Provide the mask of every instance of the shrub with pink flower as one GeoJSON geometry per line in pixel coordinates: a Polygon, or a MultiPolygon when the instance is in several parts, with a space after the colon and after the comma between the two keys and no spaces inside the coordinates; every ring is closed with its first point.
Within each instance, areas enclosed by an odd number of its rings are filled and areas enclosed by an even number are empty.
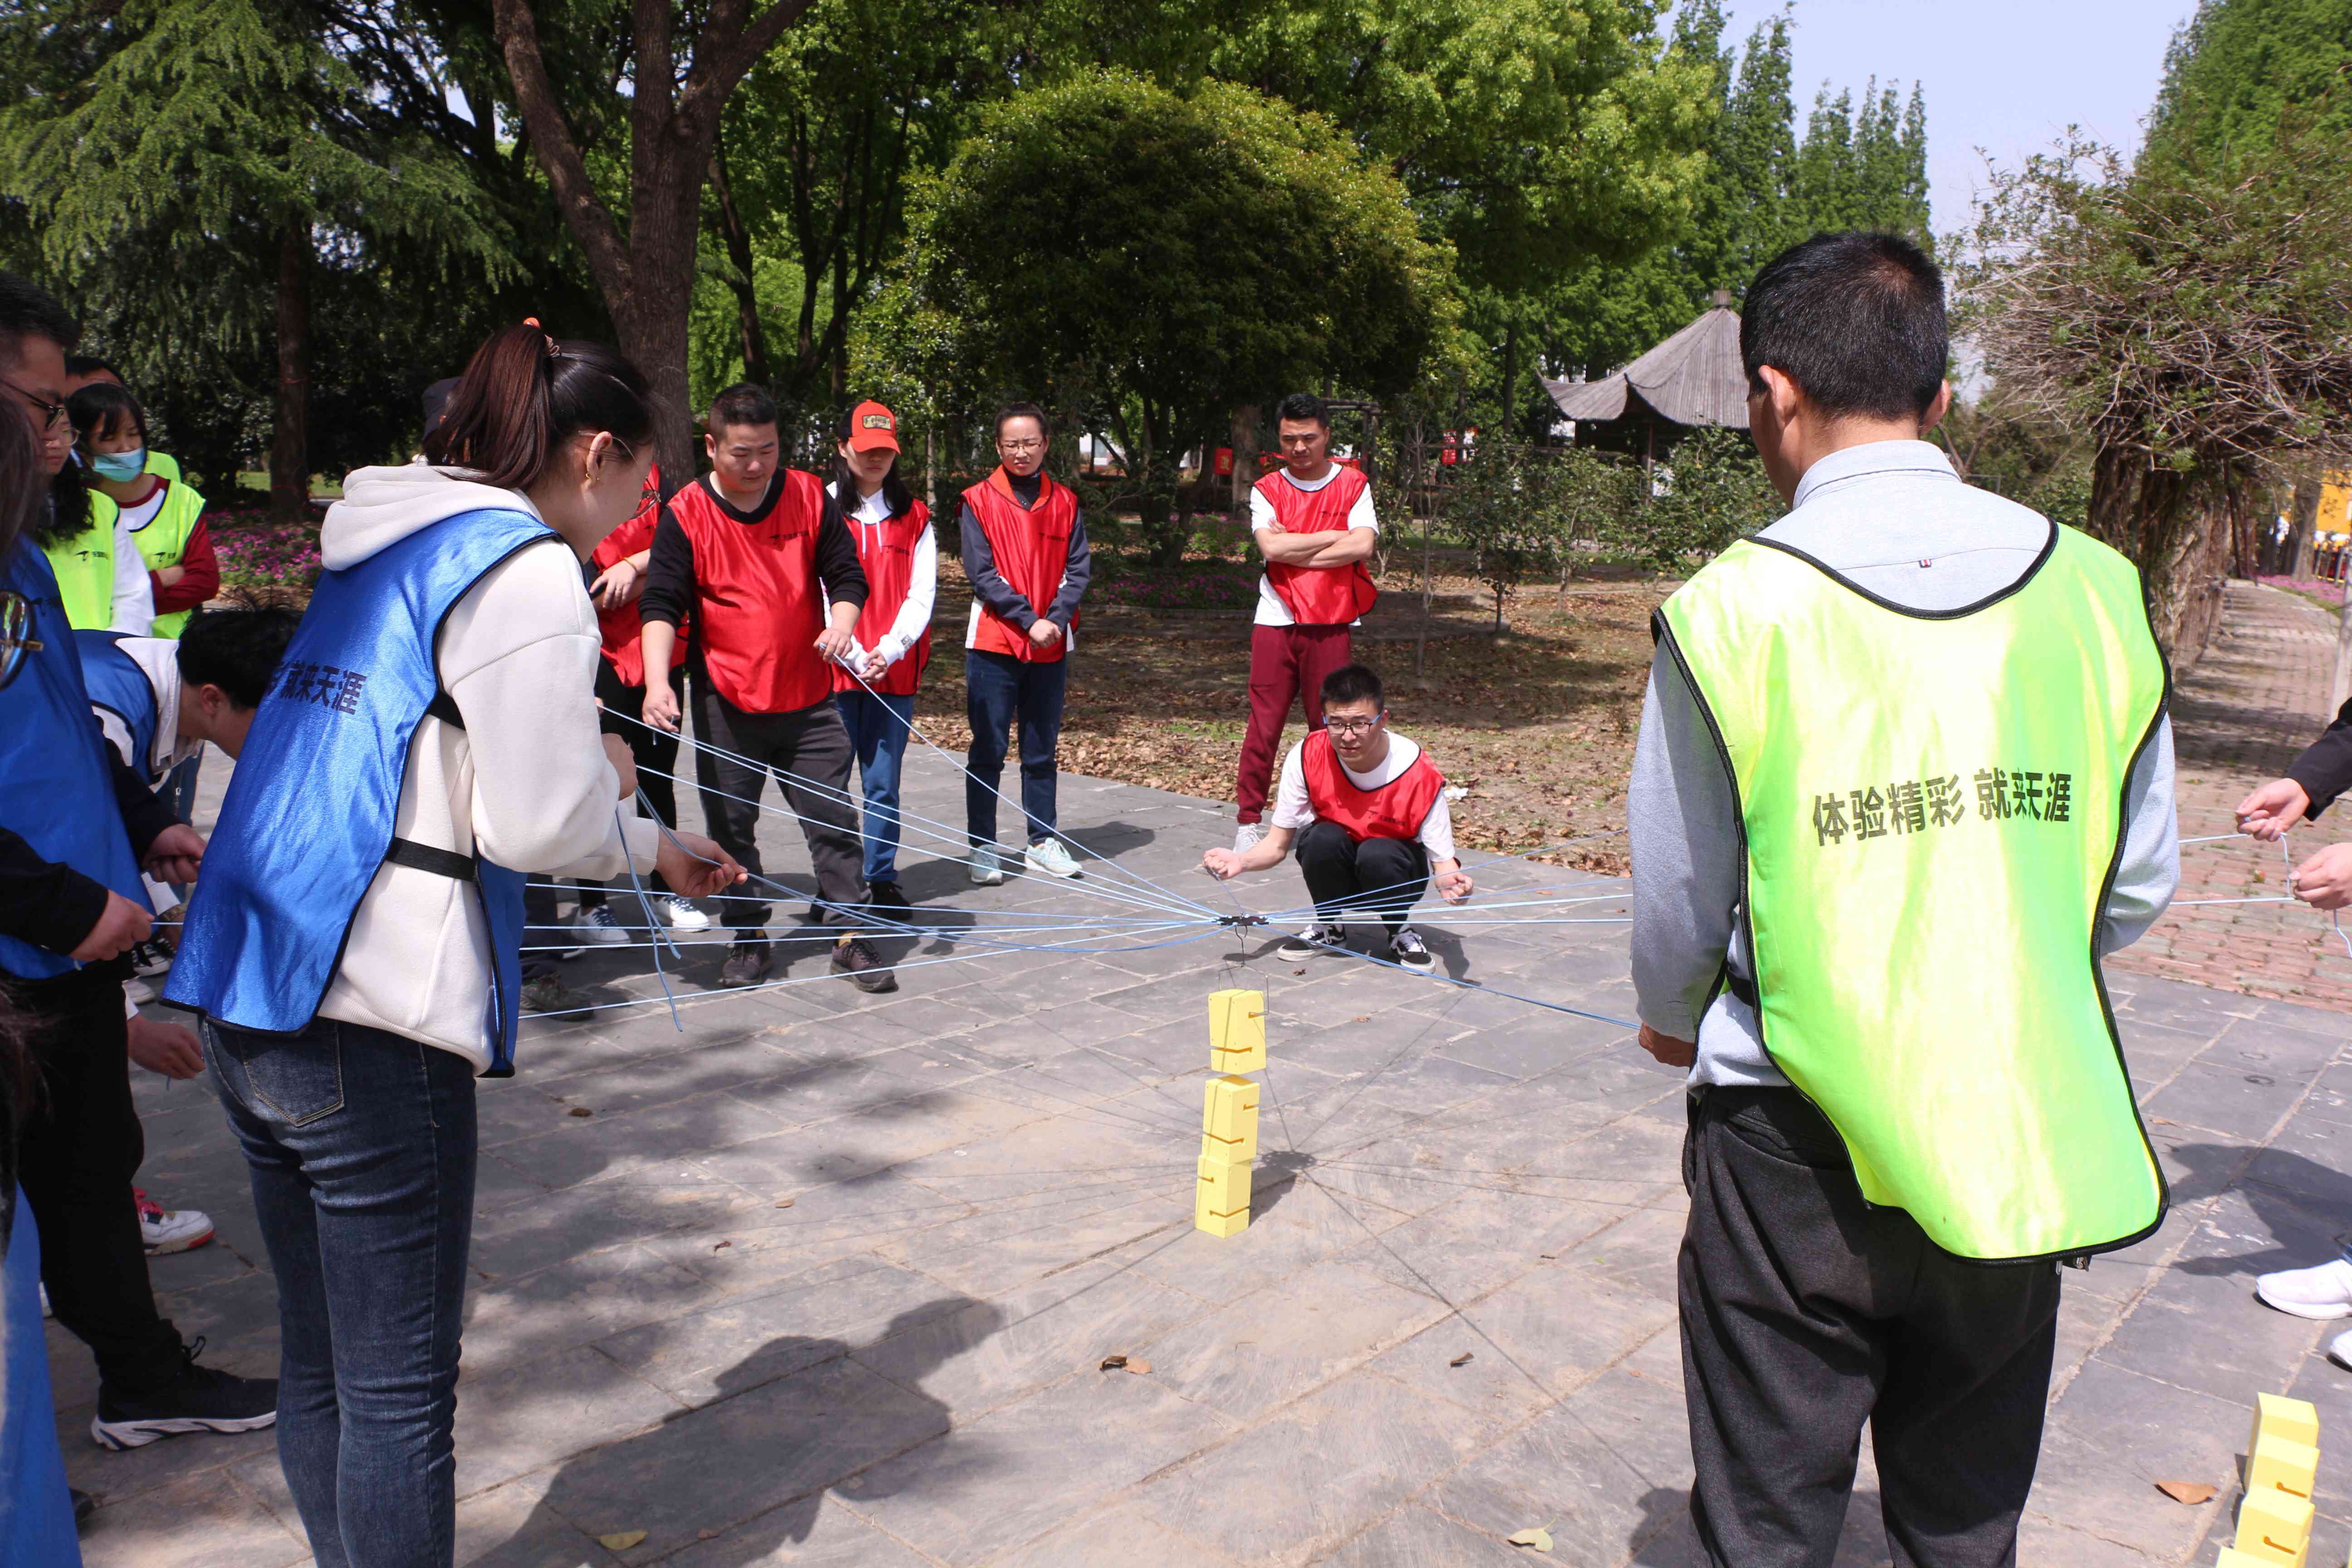
{"type": "Polygon", "coordinates": [[[213,542],[219,561],[224,589],[241,586],[249,589],[290,588],[307,595],[315,584],[320,566],[318,520],[286,524],[272,522],[257,511],[214,511],[208,519],[213,542]]]}

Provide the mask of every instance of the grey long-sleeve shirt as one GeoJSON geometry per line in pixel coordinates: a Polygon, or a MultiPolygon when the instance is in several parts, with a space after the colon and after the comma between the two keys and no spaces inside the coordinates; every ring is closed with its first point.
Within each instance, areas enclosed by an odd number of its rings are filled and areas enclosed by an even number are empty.
{"type": "MultiPolygon", "coordinates": [[[[1734,787],[1689,685],[1662,648],[1654,657],[1628,796],[1633,883],[1633,973],[1641,1020],[1664,1035],[1698,1041],[1691,1083],[1778,1087],[1787,1084],[1763,1049],[1754,1012],[1727,990],[1706,1002],[1725,963],[1743,979],[1753,975],[1738,920],[1741,859],[1734,787]]],[[[1927,442],[1874,443],[1833,453],[1804,474],[1790,511],[1761,534],[1801,552],[1883,598],[1914,610],[1952,610],[1994,595],[2024,576],[2048,539],[2048,521],[2028,510],[1958,480],[1943,451],[1927,442]]],[[[2179,880],[2172,732],[2168,716],[2134,767],[2127,784],[2125,846],[2099,931],[2102,955],[2136,941],[2168,904],[2179,880]]]]}

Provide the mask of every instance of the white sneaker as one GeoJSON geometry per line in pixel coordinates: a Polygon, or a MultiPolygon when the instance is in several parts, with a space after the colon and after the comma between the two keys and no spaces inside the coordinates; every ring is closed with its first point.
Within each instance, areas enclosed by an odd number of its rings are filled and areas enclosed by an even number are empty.
{"type": "Polygon", "coordinates": [[[200,1211],[174,1211],[165,1209],[140,1189],[133,1189],[145,1253],[151,1257],[189,1250],[210,1241],[215,1232],[208,1215],[200,1211]]]}
{"type": "Polygon", "coordinates": [[[1080,865],[1060,840],[1050,838],[1030,844],[1026,852],[1026,863],[1030,869],[1062,879],[1076,879],[1082,875],[1080,865]]]}
{"type": "Polygon", "coordinates": [[[703,931],[711,928],[712,918],[683,897],[672,895],[656,901],[656,907],[671,929],[688,931],[703,931]]]}
{"type": "Polygon", "coordinates": [[[1263,840],[1266,829],[1262,823],[1238,824],[1232,847],[1234,854],[1239,855],[1246,853],[1263,840]]]}
{"type": "Polygon", "coordinates": [[[2352,1316],[2352,1265],[2340,1258],[2312,1268],[2270,1273],[2259,1277],[2254,1289],[2258,1300],[2281,1311],[2309,1320],[2331,1320],[2352,1316]]]}
{"type": "Polygon", "coordinates": [[[154,1003],[157,999],[157,993],[146,979],[134,976],[123,981],[123,990],[133,1006],[143,1006],[154,1003]]]}
{"type": "Polygon", "coordinates": [[[2341,1366],[2352,1370],[2352,1330],[2336,1336],[2331,1340],[2328,1349],[2329,1357],[2341,1366]]]}
{"type": "Polygon", "coordinates": [[[45,1285],[38,1285],[39,1299],[42,1315],[44,1320],[53,1318],[54,1314],[45,1285]]]}
{"type": "Polygon", "coordinates": [[[625,945],[631,941],[631,933],[622,928],[608,906],[599,905],[577,913],[572,923],[579,941],[590,945],[625,945]]]}
{"type": "Polygon", "coordinates": [[[992,886],[1002,884],[1005,879],[997,847],[992,845],[974,847],[967,863],[970,881],[976,886],[992,886]]]}

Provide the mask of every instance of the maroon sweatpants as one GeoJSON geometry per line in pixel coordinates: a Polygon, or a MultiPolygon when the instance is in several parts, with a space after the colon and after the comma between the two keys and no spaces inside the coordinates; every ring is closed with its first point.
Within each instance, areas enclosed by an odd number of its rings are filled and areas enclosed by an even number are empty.
{"type": "Polygon", "coordinates": [[[1238,766],[1236,789],[1237,822],[1244,824],[1259,822],[1266,804],[1280,738],[1295,699],[1302,699],[1309,728],[1322,727],[1321,685],[1327,675],[1352,662],[1350,628],[1347,626],[1254,626],[1248,691],[1250,716],[1238,766]]]}

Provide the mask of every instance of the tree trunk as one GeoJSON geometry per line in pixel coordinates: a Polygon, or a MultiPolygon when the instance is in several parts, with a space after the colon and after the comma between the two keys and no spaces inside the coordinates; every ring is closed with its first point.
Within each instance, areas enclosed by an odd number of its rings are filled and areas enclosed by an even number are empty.
{"type": "Polygon", "coordinates": [[[1516,438],[1516,416],[1515,396],[1518,368],[1518,324],[1515,320],[1507,327],[1503,360],[1501,401],[1503,434],[1507,438],[1516,438]]]}
{"type": "Polygon", "coordinates": [[[1250,514],[1250,494],[1258,477],[1256,458],[1261,405],[1245,404],[1234,411],[1229,434],[1234,463],[1230,479],[1231,500],[1230,509],[1233,519],[1245,524],[1250,514]]]}
{"type": "Polygon", "coordinates": [[[732,195],[722,134],[714,143],[711,165],[711,182],[717,200],[720,229],[733,275],[729,280],[737,299],[740,337],[746,380],[765,386],[771,385],[769,356],[758,305],[754,270],[756,260],[747,230],[732,195]]]}
{"type": "Polygon", "coordinates": [[[692,173],[675,165],[661,169],[655,190],[640,191],[630,230],[628,276],[623,289],[606,290],[621,350],[646,377],[653,394],[656,447],[665,476],[679,483],[697,473],[694,446],[695,417],[688,379],[688,325],[698,238],[701,175],[708,160],[697,159],[692,173]]]}
{"type": "Polygon", "coordinates": [[[2204,538],[2206,524],[2186,475],[2158,465],[2142,447],[2102,446],[2095,455],[2092,489],[2086,515],[2086,531],[2126,555],[2140,568],[2156,638],[2170,658],[2185,651],[2190,663],[2201,647],[2201,636],[2184,647],[2180,635],[2203,595],[2204,538]]]}
{"type": "Polygon", "coordinates": [[[2318,510],[2323,495],[2323,477],[2315,461],[2296,474],[2289,515],[2291,530],[2287,553],[2287,576],[2298,580],[2306,579],[2312,575],[2318,510]]]}
{"type": "Polygon", "coordinates": [[[310,496],[307,446],[307,387],[310,355],[307,283],[313,237],[306,216],[289,217],[281,230],[276,309],[277,384],[269,467],[271,520],[283,523],[305,518],[310,496]]]}

